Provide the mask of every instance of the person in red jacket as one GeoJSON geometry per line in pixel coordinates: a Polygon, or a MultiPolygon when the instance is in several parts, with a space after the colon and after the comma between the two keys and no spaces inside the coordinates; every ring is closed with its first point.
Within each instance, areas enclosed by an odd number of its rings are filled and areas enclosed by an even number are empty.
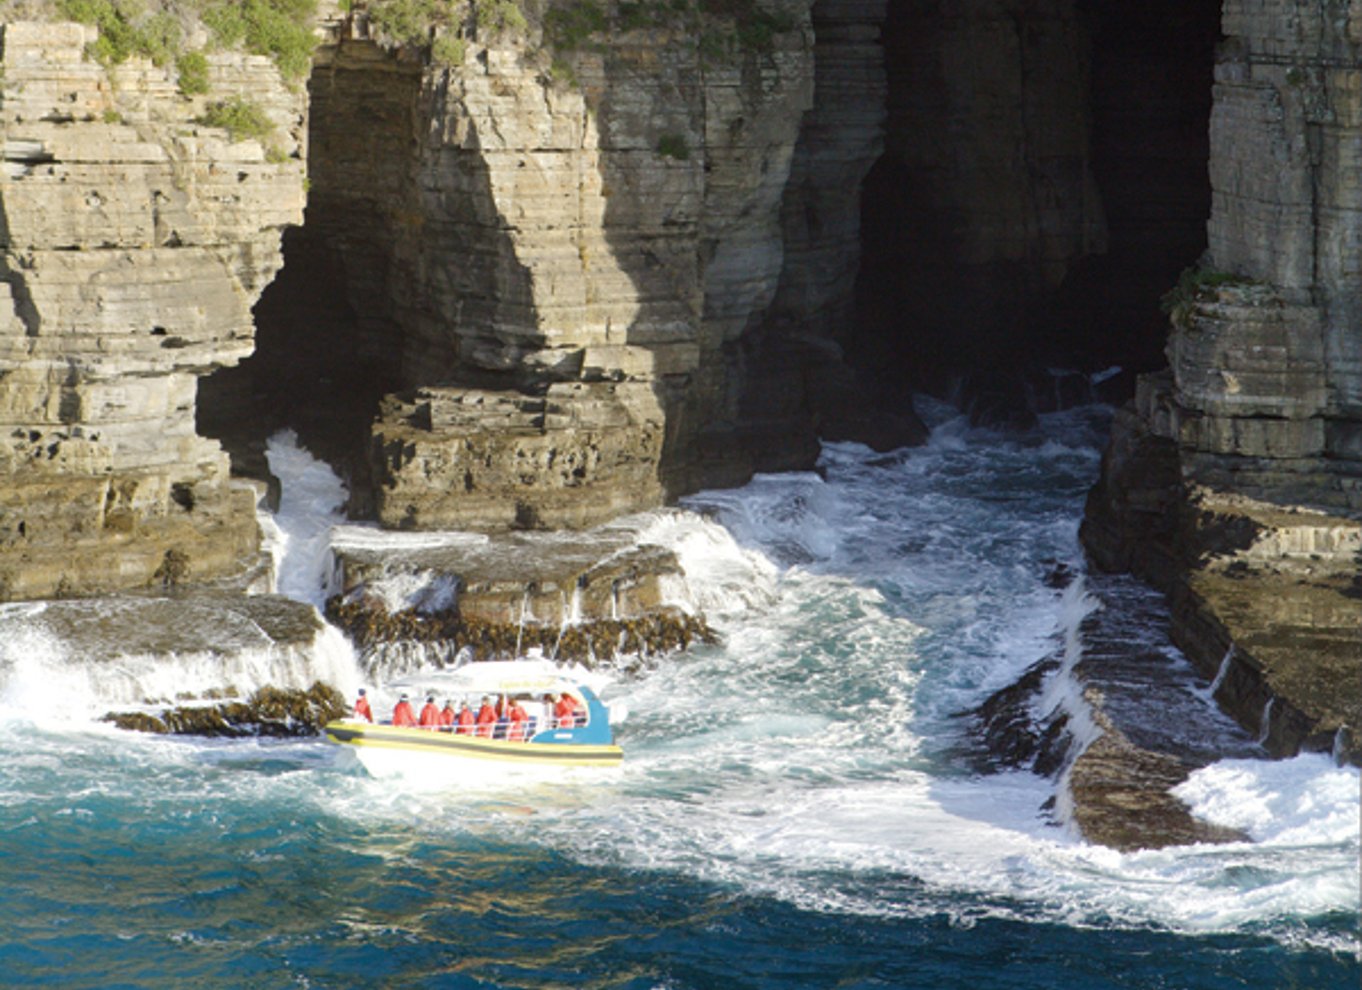
{"type": "Polygon", "coordinates": [[[440,711],[435,702],[434,695],[429,695],[420,714],[419,721],[419,726],[423,728],[432,729],[438,729],[440,722],[440,711]]]}
{"type": "Polygon", "coordinates": [[[358,697],[354,707],[354,710],[356,718],[362,718],[371,723],[373,722],[372,710],[364,688],[358,689],[358,697]]]}
{"type": "Polygon", "coordinates": [[[518,699],[511,702],[507,713],[509,724],[507,738],[512,741],[525,741],[528,718],[528,714],[518,699]]]}
{"type": "Polygon", "coordinates": [[[439,724],[441,731],[451,731],[455,723],[456,714],[451,700],[447,699],[443,708],[440,713],[439,724]]]}
{"type": "Polygon", "coordinates": [[[577,724],[577,706],[573,698],[564,692],[559,698],[555,705],[554,714],[559,728],[574,728],[577,724]]]}
{"type": "Polygon", "coordinates": [[[496,711],[491,702],[490,697],[484,696],[482,704],[476,716],[476,735],[490,739],[497,719],[496,711]]]}
{"type": "Polygon", "coordinates": [[[411,727],[417,724],[416,717],[406,694],[402,694],[398,703],[393,710],[392,725],[396,727],[411,727]]]}
{"type": "Polygon", "coordinates": [[[461,701],[460,707],[456,717],[456,724],[455,733],[462,735],[472,735],[474,731],[474,726],[475,722],[473,713],[466,701],[461,701]]]}

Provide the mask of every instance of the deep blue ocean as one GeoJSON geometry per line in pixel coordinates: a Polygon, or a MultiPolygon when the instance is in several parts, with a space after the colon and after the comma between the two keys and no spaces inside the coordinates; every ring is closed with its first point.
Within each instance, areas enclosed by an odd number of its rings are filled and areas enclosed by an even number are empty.
{"type": "MultiPolygon", "coordinates": [[[[1085,576],[1076,531],[1108,421],[1101,408],[1052,415],[1035,434],[1009,437],[976,430],[935,406],[928,446],[881,456],[850,444],[825,447],[820,473],[771,476],[638,519],[639,540],[673,547],[686,572],[671,591],[679,605],[704,611],[723,641],[627,671],[606,666],[595,674],[627,756],[621,771],[443,788],[371,777],[326,741],[211,741],[126,734],[97,721],[104,710],[162,692],[326,676],[348,694],[364,683],[386,705],[384,670],[366,670],[329,634],[310,656],[281,658],[243,634],[238,647],[132,656],[119,641],[66,640],[39,605],[0,608],[0,987],[823,988],[1282,988],[1355,990],[1362,981],[1359,927],[1359,774],[1321,753],[1273,763],[1243,748],[1195,773],[1178,793],[1199,815],[1243,830],[1253,841],[1124,853],[1085,844],[1068,824],[1057,782],[1021,770],[983,774],[957,758],[970,721],[958,717],[1040,659],[1083,647],[1082,618],[1148,597],[1133,581],[1085,576]],[[1050,578],[1061,564],[1079,578],[1062,590],[1050,578]]],[[[271,454],[286,503],[266,526],[309,565],[281,564],[281,590],[316,601],[327,540],[389,537],[338,523],[327,476],[283,438],[271,454]]],[[[1191,722],[1234,735],[1153,618],[1140,633],[1166,661],[1191,722]]],[[[1082,704],[1061,667],[1044,695],[1082,704]]]]}

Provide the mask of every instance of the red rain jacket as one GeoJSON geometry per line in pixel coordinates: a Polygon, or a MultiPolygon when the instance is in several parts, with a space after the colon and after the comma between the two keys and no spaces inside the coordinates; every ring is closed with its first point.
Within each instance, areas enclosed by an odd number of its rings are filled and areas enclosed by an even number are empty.
{"type": "Polygon", "coordinates": [[[528,715],[524,708],[518,703],[514,703],[509,710],[509,716],[510,724],[508,734],[508,738],[513,741],[521,741],[525,740],[526,723],[528,719],[528,715]]]}
{"type": "Polygon", "coordinates": [[[563,695],[555,707],[555,716],[560,727],[569,728],[575,727],[577,706],[571,697],[563,695]]]}
{"type": "Polygon", "coordinates": [[[490,704],[484,704],[479,710],[476,718],[477,730],[477,735],[490,738],[492,734],[492,730],[497,718],[495,710],[490,704]]]}

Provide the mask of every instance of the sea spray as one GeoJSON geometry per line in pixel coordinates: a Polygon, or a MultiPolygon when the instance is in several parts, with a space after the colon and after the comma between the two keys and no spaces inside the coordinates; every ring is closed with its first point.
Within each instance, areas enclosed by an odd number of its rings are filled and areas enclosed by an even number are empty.
{"type": "Polygon", "coordinates": [[[1265,745],[1268,741],[1271,729],[1271,720],[1272,712],[1276,698],[1273,696],[1268,699],[1264,706],[1260,719],[1259,734],[1258,732],[1257,741],[1259,745],[1265,745]]]}
{"type": "Polygon", "coordinates": [[[1100,607],[1100,603],[1086,592],[1086,582],[1081,577],[1071,582],[1062,592],[1057,619],[1062,646],[1060,664],[1047,677],[1033,707],[1034,721],[1039,724],[1062,719],[1071,743],[1056,784],[1055,811],[1057,820],[1076,832],[1071,781],[1073,766],[1086,750],[1102,733],[1093,720],[1091,708],[1083,695],[1083,688],[1074,670],[1083,657],[1082,625],[1085,619],[1100,607]]]}
{"type": "Polygon", "coordinates": [[[681,574],[667,576],[661,586],[665,595],[664,603],[694,614],[698,613],[717,618],[766,609],[776,601],[779,570],[765,554],[741,546],[734,536],[724,525],[695,512],[656,513],[639,533],[639,543],[652,543],[672,549],[681,564],[681,574]]]}
{"type": "Polygon", "coordinates": [[[340,510],[347,496],[343,483],[325,463],[317,460],[299,446],[293,431],[281,431],[268,440],[266,454],[271,470],[283,482],[280,503],[266,530],[271,536],[266,547],[275,561],[276,587],[280,594],[321,607],[327,596],[327,583],[332,571],[330,552],[331,529],[345,520],[340,510]]]}
{"type": "Polygon", "coordinates": [[[1206,693],[1207,698],[1213,700],[1229,672],[1235,653],[1235,647],[1232,643],[1227,649],[1218,668],[1217,672],[1206,693]]]}
{"type": "Polygon", "coordinates": [[[240,596],[233,599],[111,598],[52,603],[47,609],[0,615],[7,634],[0,641],[0,704],[17,713],[50,711],[59,697],[62,717],[96,718],[109,708],[244,696],[265,685],[302,690],[320,679],[347,693],[360,683],[352,649],[342,633],[321,623],[311,607],[240,596]]]}

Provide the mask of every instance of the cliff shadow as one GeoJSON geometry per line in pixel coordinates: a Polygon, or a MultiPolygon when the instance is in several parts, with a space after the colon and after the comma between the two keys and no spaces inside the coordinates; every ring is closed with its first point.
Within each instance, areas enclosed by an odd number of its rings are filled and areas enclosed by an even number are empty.
{"type": "Polygon", "coordinates": [[[885,154],[866,180],[862,218],[863,264],[857,287],[857,326],[848,348],[857,367],[880,375],[892,368],[925,390],[950,396],[953,381],[1000,369],[1017,380],[1013,392],[1024,398],[1023,378],[1049,366],[1098,371],[1115,364],[1136,372],[1160,367],[1167,328],[1159,300],[1204,250],[1210,205],[1208,123],[1220,11],[1217,0],[1130,5],[1100,0],[951,16],[945,5],[891,0],[883,32],[889,88],[885,154]]]}

